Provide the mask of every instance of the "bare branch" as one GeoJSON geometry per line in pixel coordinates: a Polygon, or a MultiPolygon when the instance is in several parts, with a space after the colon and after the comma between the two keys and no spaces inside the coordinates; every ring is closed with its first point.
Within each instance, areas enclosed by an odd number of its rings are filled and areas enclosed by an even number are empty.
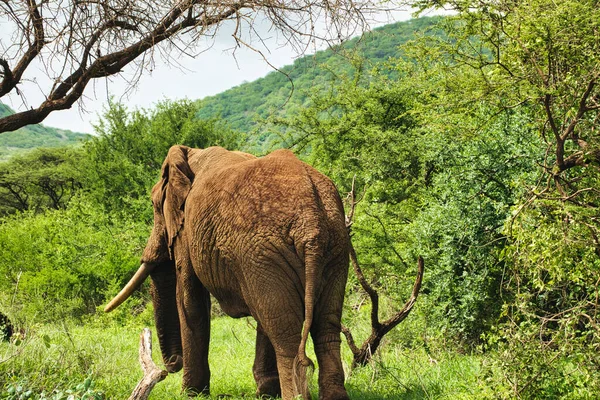
{"type": "MultiPolygon", "coordinates": [[[[417,276],[412,291],[411,296],[402,308],[391,317],[382,323],[379,320],[379,294],[367,281],[361,268],[358,262],[356,251],[351,243],[350,250],[350,258],[354,271],[361,286],[368,295],[371,301],[371,334],[363,343],[359,349],[356,344],[353,336],[351,332],[347,327],[343,326],[342,331],[353,354],[353,360],[352,367],[366,365],[373,356],[385,335],[404,320],[409,314],[416,302],[421,287],[424,270],[424,263],[423,258],[419,256],[418,261],[418,269],[417,276]]],[[[349,213],[346,217],[346,225],[349,230],[352,225],[355,207],[360,200],[355,201],[355,179],[353,179],[351,192],[347,195],[347,201],[350,205],[350,209],[349,213]]]]}
{"type": "Polygon", "coordinates": [[[39,123],[53,111],[71,108],[81,97],[88,83],[94,79],[112,76],[121,72],[128,64],[135,68],[134,85],[144,69],[154,64],[154,57],[157,52],[168,60],[173,57],[170,53],[174,48],[191,55],[204,38],[214,38],[224,21],[234,20],[239,25],[234,38],[238,44],[258,51],[250,39],[263,40],[254,25],[258,23],[258,16],[265,16],[272,28],[297,49],[306,49],[306,44],[313,40],[343,39],[358,28],[363,31],[367,26],[365,13],[374,11],[377,3],[372,0],[313,1],[309,0],[252,0],[246,1],[224,0],[182,0],[174,2],[155,0],[47,0],[37,3],[33,0],[22,2],[0,2],[0,11],[15,28],[10,40],[12,44],[0,54],[0,97],[16,90],[25,99],[25,93],[20,87],[25,72],[34,60],[42,66],[51,82],[48,89],[43,82],[37,82],[46,99],[32,108],[0,119],[0,132],[12,131],[28,124],[39,123]],[[325,27],[320,33],[323,22],[325,27]]]}
{"type": "MultiPolygon", "coordinates": [[[[1,97],[13,90],[19,82],[24,72],[36,56],[38,56],[44,45],[44,30],[43,21],[38,8],[34,0],[27,0],[29,22],[33,25],[34,31],[33,30],[34,41],[29,46],[15,68],[11,72],[6,60],[2,63],[5,73],[2,81],[0,84],[0,97],[1,97]]],[[[31,32],[27,26],[24,33],[29,43],[31,32]]]]}
{"type": "Polygon", "coordinates": [[[385,334],[396,326],[406,318],[415,304],[421,287],[424,271],[424,260],[420,255],[418,258],[418,267],[417,276],[414,283],[410,298],[405,304],[402,309],[390,318],[382,323],[383,327],[382,330],[385,334]]]}
{"type": "Polygon", "coordinates": [[[356,205],[358,205],[364,198],[366,194],[366,186],[362,194],[357,200],[355,192],[356,179],[356,175],[354,175],[352,181],[351,190],[346,197],[345,202],[349,205],[350,211],[345,217],[345,221],[346,227],[349,231],[352,225],[355,212],[356,205]]]}
{"type": "Polygon", "coordinates": [[[360,353],[360,349],[356,346],[355,341],[351,332],[346,326],[342,325],[342,329],[341,330],[344,335],[346,338],[348,344],[353,355],[356,356],[360,353]]]}
{"type": "Polygon", "coordinates": [[[552,101],[552,97],[550,94],[546,94],[544,97],[543,101],[546,113],[546,115],[547,119],[552,131],[554,134],[557,141],[561,139],[561,136],[560,131],[554,119],[554,117],[551,106],[552,101]]]}
{"type": "Polygon", "coordinates": [[[370,299],[372,304],[371,315],[371,326],[375,329],[379,329],[380,325],[379,318],[379,297],[378,293],[367,281],[358,262],[356,253],[354,248],[351,244],[350,253],[350,258],[356,275],[362,287],[368,295],[370,299]]]}
{"type": "Polygon", "coordinates": [[[140,336],[139,359],[142,369],[144,372],[144,376],[134,390],[128,400],[147,400],[151,391],[157,383],[165,379],[168,374],[168,372],[158,368],[152,359],[152,334],[149,328],[144,328],[140,336]]]}
{"type": "Polygon", "coordinates": [[[595,77],[589,81],[587,86],[580,100],[576,116],[571,120],[571,122],[565,131],[561,136],[561,139],[565,140],[570,137],[573,133],[576,125],[581,119],[586,112],[591,110],[587,106],[588,99],[591,93],[594,88],[596,81],[595,77]]]}

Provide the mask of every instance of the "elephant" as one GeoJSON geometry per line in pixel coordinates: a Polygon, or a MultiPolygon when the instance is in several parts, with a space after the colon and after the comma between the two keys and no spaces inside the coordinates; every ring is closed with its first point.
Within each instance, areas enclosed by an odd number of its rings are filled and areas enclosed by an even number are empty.
{"type": "Polygon", "coordinates": [[[350,237],[346,226],[342,201],[336,188],[330,179],[300,160],[290,150],[278,150],[259,158],[249,154],[217,147],[198,149],[179,145],[171,147],[162,166],[161,177],[152,190],[154,225],[141,259],[141,266],[121,291],[106,307],[107,312],[118,306],[149,276],[158,338],[165,366],[169,372],[183,371],[183,390],[193,394],[210,392],[210,371],[208,363],[211,297],[215,298],[224,312],[234,318],[252,316],[257,322],[255,356],[252,370],[257,386],[256,396],[311,399],[307,381],[307,370],[314,367],[306,352],[306,343],[310,332],[318,364],[319,398],[329,400],[348,399],[340,352],[341,317],[349,264],[350,237]]]}

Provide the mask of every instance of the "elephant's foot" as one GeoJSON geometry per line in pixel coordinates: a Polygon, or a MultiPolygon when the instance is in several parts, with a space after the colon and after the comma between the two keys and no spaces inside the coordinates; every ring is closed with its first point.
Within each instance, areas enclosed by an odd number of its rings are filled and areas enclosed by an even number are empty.
{"type": "Polygon", "coordinates": [[[208,379],[204,380],[200,379],[193,382],[188,377],[184,375],[182,384],[183,392],[187,394],[189,398],[190,397],[195,397],[200,395],[207,396],[210,394],[210,383],[208,379]]]}
{"type": "Polygon", "coordinates": [[[257,379],[257,386],[258,384],[256,395],[257,398],[270,398],[281,397],[281,391],[279,377],[277,376],[273,376],[269,377],[265,377],[257,379]]]}

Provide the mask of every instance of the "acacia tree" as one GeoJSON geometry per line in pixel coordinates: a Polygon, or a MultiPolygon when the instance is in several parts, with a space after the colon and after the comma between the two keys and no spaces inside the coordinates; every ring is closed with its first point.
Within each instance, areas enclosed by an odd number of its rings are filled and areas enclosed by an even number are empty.
{"type": "Polygon", "coordinates": [[[18,211],[34,210],[39,211],[47,209],[64,209],[70,200],[83,185],[84,175],[80,167],[83,157],[83,152],[78,149],[37,149],[25,155],[12,157],[9,161],[0,164],[0,216],[12,214],[18,211]]]}
{"type": "Polygon", "coordinates": [[[40,87],[46,99],[30,109],[0,118],[0,133],[14,130],[29,124],[39,123],[53,111],[67,109],[80,99],[87,85],[94,79],[111,76],[121,72],[131,63],[137,76],[154,63],[155,54],[160,53],[169,61],[174,49],[189,55],[196,50],[201,38],[212,38],[226,21],[235,25],[233,36],[238,46],[252,47],[252,40],[262,40],[255,26],[266,21],[270,26],[270,36],[275,31],[284,38],[287,45],[295,46],[301,52],[312,39],[338,40],[366,27],[366,13],[375,8],[376,3],[371,0],[322,0],[315,2],[308,0],[225,0],[209,1],[187,0],[162,1],[157,0],[20,0],[0,2],[0,20],[5,27],[0,43],[0,98],[13,92],[22,97],[28,96],[20,86],[27,79],[34,80],[39,86],[44,85],[28,72],[41,67],[50,82],[46,87],[40,87]]]}

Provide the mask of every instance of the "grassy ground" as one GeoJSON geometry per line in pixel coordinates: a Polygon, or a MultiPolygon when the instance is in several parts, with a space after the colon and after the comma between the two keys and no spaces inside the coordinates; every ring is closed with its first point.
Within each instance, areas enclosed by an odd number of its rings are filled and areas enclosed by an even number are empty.
{"type": "MultiPolygon", "coordinates": [[[[122,326],[115,322],[108,322],[97,319],[83,326],[56,326],[46,325],[31,329],[19,345],[0,343],[0,399],[52,398],[57,399],[99,398],[126,399],[142,375],[137,359],[139,337],[143,324],[129,324],[122,326]]],[[[480,359],[475,356],[444,353],[429,355],[422,348],[408,349],[400,343],[384,343],[375,360],[368,366],[347,373],[346,386],[352,399],[476,399],[486,397],[480,382],[480,359]]],[[[211,390],[214,399],[225,393],[230,399],[254,398],[255,387],[251,371],[254,348],[254,322],[249,319],[235,320],[222,317],[213,319],[210,356],[211,372],[211,390]]],[[[166,380],[158,384],[152,392],[151,399],[187,399],[180,393],[181,373],[168,376],[166,380]]],[[[351,361],[351,355],[344,342],[344,363],[347,368],[351,361]]],[[[159,364],[160,358],[157,341],[154,336],[154,358],[159,364]]],[[[315,396],[317,388],[315,372],[311,383],[315,396]]]]}

